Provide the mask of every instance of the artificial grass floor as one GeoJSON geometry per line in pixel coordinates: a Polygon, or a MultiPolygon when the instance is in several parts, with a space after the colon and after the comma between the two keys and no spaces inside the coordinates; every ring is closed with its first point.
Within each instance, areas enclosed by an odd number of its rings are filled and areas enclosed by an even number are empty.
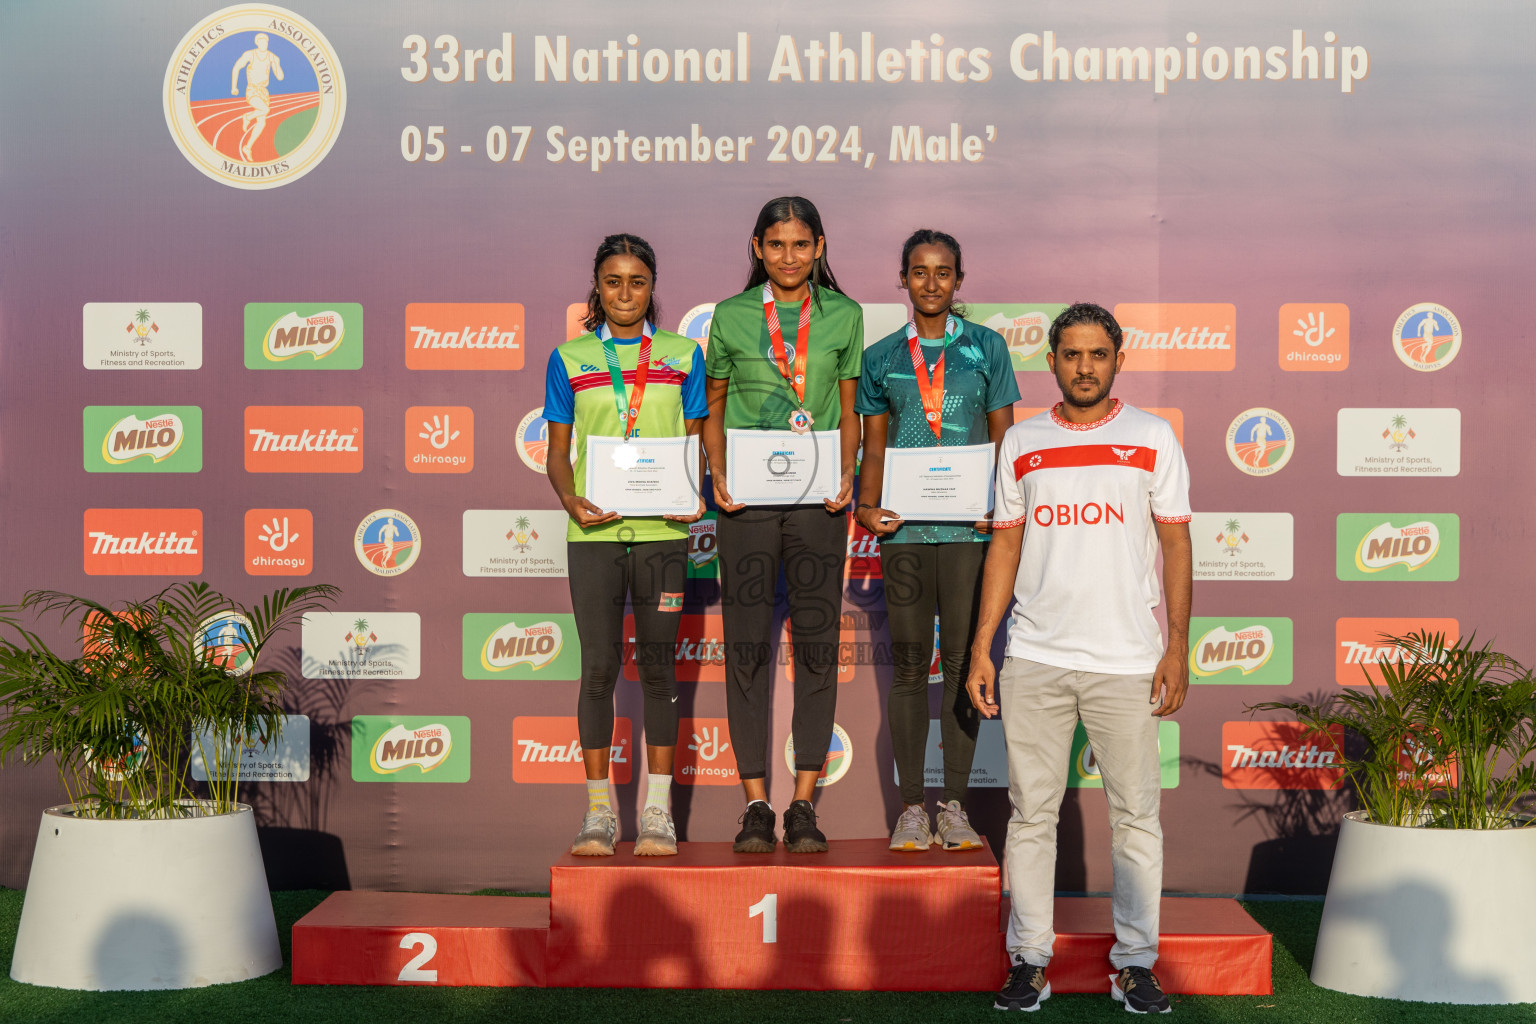
{"type": "MultiPolygon", "coordinates": [[[[292,924],[327,895],[318,891],[277,892],[273,897],[286,962],[283,970],[249,982],[173,992],[84,993],[35,987],[11,981],[9,971],[24,893],[0,889],[0,962],[8,967],[0,985],[0,1021],[34,1024],[93,1024],[104,1021],[275,1024],[279,1022],[429,1022],[435,1024],[520,1021],[642,1024],[652,1021],[674,1024],[726,1021],[784,1021],[799,1024],[852,1024],[856,1022],[931,1024],[1021,1019],[993,1011],[987,993],[841,993],[578,989],[516,989],[292,986],[287,962],[292,924]]],[[[1176,1019],[1183,1022],[1345,1024],[1446,1024],[1536,1021],[1536,1005],[1461,1007],[1351,997],[1314,987],[1307,978],[1322,904],[1314,902],[1249,902],[1244,907],[1275,936],[1274,995],[1257,997],[1173,996],[1176,1019]]],[[[1126,1020],[1120,1008],[1105,995],[1054,995],[1031,1020],[1046,1024],[1126,1020]]]]}

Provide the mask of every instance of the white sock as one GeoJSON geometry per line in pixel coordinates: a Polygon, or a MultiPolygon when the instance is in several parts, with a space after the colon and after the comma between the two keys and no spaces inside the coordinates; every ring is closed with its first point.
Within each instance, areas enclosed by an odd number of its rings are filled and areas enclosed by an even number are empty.
{"type": "Polygon", "coordinates": [[[771,811],[773,810],[772,805],[766,800],[759,799],[755,800],[750,800],[747,806],[749,808],[756,803],[761,803],[771,811]]]}
{"type": "Polygon", "coordinates": [[[648,786],[646,808],[656,807],[666,811],[669,807],[669,799],[672,776],[668,774],[662,774],[648,773],[648,786]]]}
{"type": "Polygon", "coordinates": [[[588,812],[603,809],[611,809],[610,785],[608,778],[597,780],[587,779],[586,783],[589,802],[588,812]]]}

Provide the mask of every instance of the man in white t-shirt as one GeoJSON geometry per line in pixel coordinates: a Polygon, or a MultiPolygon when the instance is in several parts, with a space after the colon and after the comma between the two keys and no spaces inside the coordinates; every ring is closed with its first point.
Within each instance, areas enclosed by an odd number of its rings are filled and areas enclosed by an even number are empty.
{"type": "Polygon", "coordinates": [[[1048,361],[1064,397],[1060,405],[1008,429],[999,452],[992,545],[988,555],[967,688],[972,702],[986,718],[1001,715],[1007,748],[1012,808],[1005,849],[1012,899],[1006,939],[1012,965],[995,1007],[1031,1011],[1051,993],[1044,973],[1052,954],[1057,820],[1068,776],[1072,734],[1081,718],[1104,783],[1112,829],[1115,943],[1111,951],[1111,995],[1133,1012],[1170,1012],[1170,1005],[1151,969],[1156,960],[1162,880],[1158,720],[1177,711],[1185,700],[1192,577],[1188,465],[1168,422],[1109,397],[1114,377],[1124,361],[1121,329],[1107,309],[1077,303],[1051,324],[1048,361]],[[1012,596],[1017,602],[1008,626],[1005,662],[999,676],[991,660],[992,641],[1012,596]],[[1165,643],[1153,611],[1161,597],[1154,565],[1161,550],[1168,636],[1165,643]]]}

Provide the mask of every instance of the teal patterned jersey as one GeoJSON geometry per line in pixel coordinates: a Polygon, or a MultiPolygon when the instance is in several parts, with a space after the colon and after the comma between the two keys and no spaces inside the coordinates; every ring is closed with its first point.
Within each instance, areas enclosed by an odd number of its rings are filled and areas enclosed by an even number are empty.
{"type": "MultiPolygon", "coordinates": [[[[961,446],[988,443],[987,413],[1017,403],[1020,395],[1004,338],[994,330],[960,319],[961,334],[944,350],[945,371],[940,445],[961,446]]],[[[888,414],[887,447],[933,447],[936,438],[925,416],[905,326],[874,344],[865,353],[854,410],[862,415],[888,414]]],[[[903,526],[881,543],[946,543],[989,540],[989,536],[965,524],[915,523],[903,526]]],[[[941,352],[941,340],[922,341],[925,364],[930,368],[941,352]]],[[[860,496],[863,503],[878,504],[880,496],[860,496]]]]}

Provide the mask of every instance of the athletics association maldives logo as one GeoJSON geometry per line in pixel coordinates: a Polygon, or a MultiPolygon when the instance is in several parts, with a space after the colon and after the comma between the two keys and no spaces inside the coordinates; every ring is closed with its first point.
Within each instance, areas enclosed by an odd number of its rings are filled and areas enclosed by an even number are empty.
{"type": "Polygon", "coordinates": [[[689,310],[679,322],[676,333],[698,343],[702,349],[707,350],[710,329],[715,307],[715,303],[704,303],[689,310]]]}
{"type": "Polygon", "coordinates": [[[354,549],[359,561],[368,571],[380,576],[395,576],[409,570],[418,558],[421,546],[421,533],[412,519],[400,511],[392,509],[382,509],[370,514],[363,519],[355,532],[354,549]]]}
{"type": "Polygon", "coordinates": [[[1248,475],[1263,477],[1277,472],[1287,464],[1294,450],[1294,433],[1287,419],[1273,409],[1257,407],[1242,411],[1231,423],[1226,435],[1227,453],[1233,465],[1248,475]]]}
{"type": "Polygon", "coordinates": [[[195,643],[196,650],[203,659],[222,668],[230,675],[244,675],[250,671],[255,657],[252,651],[252,625],[248,617],[241,613],[231,611],[210,616],[200,624],[195,643]]]}
{"type": "Polygon", "coordinates": [[[170,134],[183,155],[201,172],[220,183],[243,189],[268,189],[289,183],[309,172],[327,155],[340,132],[346,105],[344,77],[333,47],[318,29],[289,10],[266,4],[238,4],[213,13],[189,31],[172,53],[163,84],[164,111],[170,134]]]}
{"type": "MultiPolygon", "coordinates": [[[[839,725],[834,723],[833,732],[823,766],[816,781],[817,788],[834,784],[842,779],[852,766],[852,745],[848,733],[839,725]]],[[[784,751],[785,763],[792,775],[796,770],[796,763],[792,733],[786,740],[784,751]]]]}
{"type": "MultiPolygon", "coordinates": [[[[519,423],[514,436],[519,457],[527,467],[541,474],[547,474],[546,462],[549,444],[548,422],[544,416],[544,410],[541,406],[530,411],[519,423]]],[[[579,451],[577,436],[573,426],[571,440],[570,451],[573,464],[579,451]]]]}
{"type": "Polygon", "coordinates": [[[1415,370],[1429,372],[1444,368],[1456,358],[1462,341],[1462,332],[1458,320],[1450,310],[1438,304],[1427,302],[1411,306],[1400,315],[1393,328],[1392,337],[1394,350],[1404,364],[1415,370]]]}

